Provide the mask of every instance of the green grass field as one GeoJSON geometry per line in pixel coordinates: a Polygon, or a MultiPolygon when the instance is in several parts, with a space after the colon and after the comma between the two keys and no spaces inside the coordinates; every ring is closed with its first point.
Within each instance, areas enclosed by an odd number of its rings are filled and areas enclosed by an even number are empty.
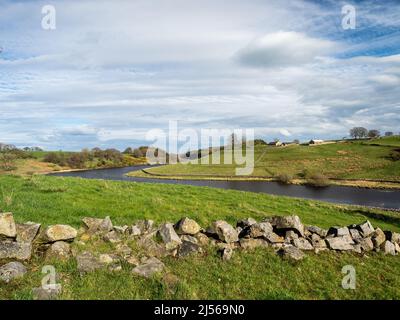
{"type": "MultiPolygon", "coordinates": [[[[179,281],[171,281],[161,276],[150,279],[143,279],[131,274],[126,265],[119,274],[101,270],[84,276],[78,274],[75,260],[55,263],[64,291],[61,298],[66,299],[267,299],[400,299],[399,258],[373,253],[364,258],[351,254],[322,253],[318,255],[309,252],[306,259],[295,265],[282,260],[270,249],[257,250],[253,252],[237,252],[231,261],[225,263],[216,255],[215,249],[209,248],[204,255],[179,259],[169,257],[164,260],[168,271],[178,277],[179,281]],[[357,270],[357,290],[345,290],[341,288],[342,266],[352,264],[357,270]]],[[[93,180],[44,176],[25,177],[2,175],[0,179],[0,211],[12,211],[17,222],[32,221],[39,222],[44,225],[63,223],[79,227],[83,216],[103,217],[109,214],[115,224],[132,224],[138,219],[152,219],[158,222],[175,221],[184,216],[195,218],[204,228],[213,220],[224,219],[232,223],[243,217],[252,217],[258,219],[271,215],[281,215],[298,214],[305,224],[313,224],[325,227],[358,223],[368,219],[376,226],[395,231],[400,231],[400,218],[398,213],[336,205],[320,202],[236,191],[187,186],[93,180]]],[[[31,299],[31,288],[40,286],[42,261],[34,261],[29,274],[24,278],[7,285],[0,283],[0,299],[31,299]]],[[[112,245],[105,245],[100,249],[105,252],[112,252],[112,245]]]]}
{"type": "MultiPolygon", "coordinates": [[[[290,145],[286,147],[275,147],[259,145],[255,145],[255,167],[252,175],[246,177],[274,177],[284,173],[296,178],[302,178],[305,170],[321,173],[329,178],[350,179],[373,179],[400,182],[400,161],[394,161],[388,157],[400,143],[400,136],[372,140],[367,142],[355,141],[312,146],[296,145],[290,145]]],[[[150,173],[158,175],[173,176],[177,177],[181,175],[189,177],[204,176],[202,177],[235,176],[236,164],[223,164],[223,151],[222,153],[218,164],[194,164],[176,164],[152,168],[147,170],[150,173]]],[[[131,175],[143,175],[143,173],[137,172],[131,175]]]]}
{"type": "Polygon", "coordinates": [[[396,147],[400,147],[400,136],[392,136],[390,137],[383,137],[371,140],[367,142],[364,143],[366,144],[374,144],[390,146],[396,147]]]}

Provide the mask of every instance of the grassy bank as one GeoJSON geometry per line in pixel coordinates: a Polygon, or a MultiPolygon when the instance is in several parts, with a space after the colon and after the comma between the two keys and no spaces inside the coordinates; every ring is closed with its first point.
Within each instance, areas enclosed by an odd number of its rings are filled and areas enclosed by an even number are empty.
{"type": "MultiPolygon", "coordinates": [[[[307,182],[307,175],[318,173],[329,179],[343,179],[344,181],[334,181],[335,184],[343,184],[367,187],[400,187],[400,161],[391,159],[392,152],[397,152],[397,143],[400,143],[400,137],[391,137],[372,140],[367,142],[357,141],[341,142],[315,146],[293,145],[282,147],[277,147],[261,145],[256,145],[254,158],[255,162],[253,173],[244,179],[270,179],[285,175],[289,177],[294,181],[307,182]],[[361,181],[363,180],[381,180],[377,181],[361,181]]],[[[172,177],[207,179],[235,179],[236,164],[224,164],[224,156],[222,151],[220,156],[216,156],[218,164],[211,164],[211,156],[208,164],[198,164],[194,163],[184,164],[175,164],[147,169],[148,173],[153,174],[153,178],[172,177]]],[[[132,172],[132,176],[147,176],[142,172],[132,172]]]]}
{"type": "MultiPolygon", "coordinates": [[[[180,259],[169,258],[165,259],[167,270],[177,276],[179,280],[171,282],[170,278],[157,277],[150,279],[143,279],[132,275],[126,265],[121,273],[99,271],[82,277],[78,275],[74,261],[56,264],[64,288],[63,299],[143,299],[172,298],[191,299],[201,298],[212,299],[277,299],[367,299],[400,298],[399,257],[391,257],[373,253],[363,258],[350,254],[339,254],[329,253],[317,255],[309,253],[306,259],[296,266],[282,260],[271,250],[266,249],[253,252],[237,252],[232,261],[224,262],[210,249],[205,255],[180,259]],[[341,288],[341,268],[348,263],[356,267],[357,273],[357,289],[349,291],[341,288]]],[[[45,224],[65,223],[78,227],[83,216],[110,216],[116,224],[131,224],[138,219],[152,219],[157,222],[176,221],[184,215],[193,218],[206,227],[212,220],[224,219],[232,223],[242,217],[252,217],[259,219],[269,215],[279,215],[298,214],[305,224],[314,224],[324,227],[357,223],[369,219],[375,226],[400,232],[400,219],[399,214],[377,210],[335,205],[320,202],[236,191],[176,185],[149,184],[41,176],[23,177],[2,175],[0,179],[0,211],[12,211],[17,221],[35,221],[45,224]]],[[[31,298],[31,288],[40,285],[42,261],[35,261],[33,269],[28,276],[9,285],[0,284],[0,299],[12,299],[31,298]]],[[[104,251],[112,249],[105,246],[104,251]]]]}
{"type": "MultiPolygon", "coordinates": [[[[140,178],[153,179],[176,180],[200,180],[223,181],[257,181],[282,182],[279,178],[275,177],[247,176],[219,176],[215,175],[211,176],[207,175],[171,175],[154,173],[152,168],[135,171],[128,173],[127,176],[140,178]]],[[[375,189],[400,189],[400,183],[396,182],[389,182],[369,180],[345,179],[338,179],[330,178],[328,181],[329,185],[333,185],[375,189]]],[[[310,184],[308,180],[303,178],[293,178],[287,183],[298,185],[308,185],[310,184]]]]}

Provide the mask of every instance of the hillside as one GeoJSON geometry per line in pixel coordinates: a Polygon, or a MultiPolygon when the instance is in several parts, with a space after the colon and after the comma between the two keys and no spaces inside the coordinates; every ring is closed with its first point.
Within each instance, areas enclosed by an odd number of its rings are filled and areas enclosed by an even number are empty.
{"type": "MultiPolygon", "coordinates": [[[[399,154],[397,144],[400,144],[400,137],[388,137],[365,142],[357,141],[350,141],[321,145],[310,146],[302,145],[291,145],[284,147],[277,147],[261,145],[255,145],[255,167],[252,175],[243,178],[273,178],[283,174],[288,175],[295,179],[302,179],[309,173],[319,173],[331,179],[366,179],[392,181],[400,181],[400,161],[391,158],[392,153],[399,154]]],[[[196,178],[204,178],[231,177],[235,175],[235,165],[217,164],[191,164],[177,164],[153,168],[146,170],[148,173],[160,176],[196,178]]],[[[143,176],[147,176],[143,173],[132,173],[143,176]]],[[[223,153],[221,153],[221,161],[223,164],[223,153]]]]}
{"type": "MultiPolygon", "coordinates": [[[[238,251],[230,261],[224,261],[210,248],[204,255],[179,258],[168,257],[163,260],[171,277],[154,277],[147,279],[134,276],[126,265],[118,273],[101,270],[80,277],[74,260],[54,262],[63,288],[61,299],[396,299],[400,298],[399,268],[398,257],[372,252],[363,257],[353,253],[307,253],[307,257],[296,265],[277,256],[272,248],[260,248],[250,252],[238,251]],[[341,286],[343,265],[353,265],[357,271],[357,290],[344,290],[341,286]]],[[[104,217],[109,214],[116,225],[132,225],[137,219],[153,219],[157,223],[168,220],[174,222],[184,216],[191,217],[205,227],[214,220],[223,219],[231,223],[241,218],[253,217],[258,220],[271,215],[299,215],[304,223],[316,225],[326,228],[332,225],[345,225],[362,222],[367,219],[384,230],[400,231],[398,214],[372,209],[361,209],[356,207],[332,205],[327,203],[244,192],[175,185],[121,182],[43,176],[23,177],[4,175],[0,177],[1,190],[0,207],[3,211],[13,212],[17,222],[31,221],[40,222],[45,226],[58,223],[69,224],[77,228],[81,227],[81,219],[86,216],[104,217]]],[[[43,276],[40,271],[42,266],[48,262],[35,259],[28,275],[7,285],[0,284],[0,299],[32,299],[32,287],[38,286],[43,276]]],[[[97,249],[107,254],[113,248],[112,244],[102,243],[97,249]]],[[[84,250],[90,249],[86,243],[84,250]]]]}
{"type": "Polygon", "coordinates": [[[66,170],[76,170],[131,166],[148,163],[146,157],[135,157],[129,154],[124,154],[114,149],[110,150],[84,151],[80,152],[45,151],[24,151],[16,149],[15,151],[7,152],[7,154],[15,154],[15,158],[12,162],[11,168],[5,169],[0,160],[0,174],[14,174],[21,175],[42,174],[66,170]]]}

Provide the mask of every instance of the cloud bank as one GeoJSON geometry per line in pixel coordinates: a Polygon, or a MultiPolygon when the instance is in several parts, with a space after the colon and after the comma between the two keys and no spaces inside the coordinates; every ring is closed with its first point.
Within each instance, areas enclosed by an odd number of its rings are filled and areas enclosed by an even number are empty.
{"type": "Polygon", "coordinates": [[[257,136],[269,140],[276,137],[284,139],[338,138],[347,135],[349,128],[356,125],[396,132],[400,131],[400,94],[398,88],[400,81],[400,3],[388,1],[384,10],[374,1],[363,1],[357,5],[357,29],[345,31],[341,27],[341,2],[291,0],[284,7],[281,1],[230,1],[229,5],[222,0],[188,1],[117,1],[87,0],[76,2],[61,0],[53,1],[57,14],[57,29],[53,31],[43,30],[41,24],[43,1],[20,2],[0,0],[0,45],[3,49],[0,55],[0,141],[20,145],[36,145],[51,149],[79,150],[84,147],[123,147],[145,144],[145,132],[154,128],[166,129],[170,120],[177,120],[181,128],[254,128],[257,136]]]}

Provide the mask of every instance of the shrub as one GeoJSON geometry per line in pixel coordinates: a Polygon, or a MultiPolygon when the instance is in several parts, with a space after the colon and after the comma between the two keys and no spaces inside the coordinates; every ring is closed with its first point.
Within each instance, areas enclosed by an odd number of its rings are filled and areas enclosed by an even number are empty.
{"type": "Polygon", "coordinates": [[[51,153],[46,154],[43,161],[59,165],[60,166],[66,166],[67,162],[66,164],[65,154],[63,153],[49,152],[51,153]]]}
{"type": "Polygon", "coordinates": [[[393,161],[400,161],[400,151],[396,150],[397,151],[392,151],[394,152],[390,153],[389,158],[393,161]]]}
{"type": "Polygon", "coordinates": [[[274,178],[276,178],[278,182],[285,184],[290,184],[292,182],[293,178],[293,176],[290,176],[292,175],[285,173],[283,173],[278,175],[274,178]]]}
{"type": "Polygon", "coordinates": [[[306,170],[303,171],[302,175],[306,180],[308,185],[314,186],[317,187],[325,187],[329,185],[330,184],[329,179],[328,177],[327,177],[323,174],[319,172],[314,172],[306,169],[306,170]]]}
{"type": "Polygon", "coordinates": [[[5,171],[10,171],[16,169],[16,164],[17,156],[14,154],[10,152],[1,152],[0,155],[0,169],[4,170],[5,171]]]}

